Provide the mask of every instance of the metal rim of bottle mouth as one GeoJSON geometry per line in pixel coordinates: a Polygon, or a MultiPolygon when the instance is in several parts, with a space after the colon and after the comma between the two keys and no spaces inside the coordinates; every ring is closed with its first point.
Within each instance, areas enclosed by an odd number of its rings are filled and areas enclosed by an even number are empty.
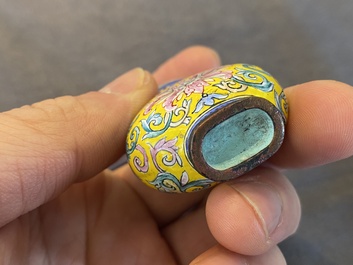
{"type": "Polygon", "coordinates": [[[280,147],[284,139],[285,123],[283,115],[279,109],[266,99],[254,96],[250,96],[248,97],[243,97],[217,106],[206,115],[198,120],[190,130],[185,146],[188,157],[191,163],[200,174],[209,179],[219,182],[231,180],[240,176],[260,165],[274,154],[280,147]],[[210,130],[229,118],[246,110],[255,109],[263,110],[271,117],[274,127],[274,132],[272,140],[269,145],[260,151],[255,155],[238,164],[224,170],[218,170],[212,167],[206,162],[201,149],[202,142],[205,136],[210,130]]]}

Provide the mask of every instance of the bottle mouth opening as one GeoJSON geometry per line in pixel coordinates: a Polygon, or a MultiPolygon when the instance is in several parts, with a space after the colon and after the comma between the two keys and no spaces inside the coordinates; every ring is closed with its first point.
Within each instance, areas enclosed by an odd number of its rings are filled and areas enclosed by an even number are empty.
{"type": "Polygon", "coordinates": [[[257,108],[253,108],[237,113],[218,124],[205,134],[201,144],[201,152],[205,161],[208,165],[216,170],[225,170],[236,166],[251,158],[269,146],[273,139],[274,135],[274,125],[270,116],[264,111],[257,108]]]}

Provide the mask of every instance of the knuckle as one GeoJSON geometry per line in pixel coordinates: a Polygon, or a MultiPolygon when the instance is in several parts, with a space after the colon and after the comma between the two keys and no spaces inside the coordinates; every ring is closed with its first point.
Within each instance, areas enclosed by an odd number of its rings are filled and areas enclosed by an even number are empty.
{"type": "Polygon", "coordinates": [[[83,117],[87,117],[88,110],[86,106],[79,101],[76,97],[72,96],[66,96],[47,100],[31,105],[33,112],[38,112],[37,115],[39,115],[43,122],[48,122],[53,123],[62,122],[66,123],[67,122],[71,122],[83,117]]]}
{"type": "Polygon", "coordinates": [[[66,96],[53,99],[50,99],[30,105],[28,105],[6,112],[0,114],[0,131],[6,134],[14,133],[14,135],[21,134],[40,134],[43,136],[53,136],[57,133],[62,136],[63,131],[72,129],[75,126],[80,126],[85,119],[89,116],[88,111],[88,107],[75,97],[71,96],[66,96]]]}
{"type": "Polygon", "coordinates": [[[86,125],[89,114],[89,108],[87,103],[72,96],[67,96],[54,99],[51,99],[6,112],[0,114],[0,212],[9,212],[9,215],[0,217],[0,225],[6,223],[16,217],[40,205],[64,189],[78,172],[83,155],[79,142],[80,138],[84,132],[80,131],[86,125]]]}

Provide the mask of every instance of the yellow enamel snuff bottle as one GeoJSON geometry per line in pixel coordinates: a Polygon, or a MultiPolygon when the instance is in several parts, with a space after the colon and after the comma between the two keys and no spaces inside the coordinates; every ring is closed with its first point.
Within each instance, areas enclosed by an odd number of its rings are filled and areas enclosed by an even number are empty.
{"type": "Polygon", "coordinates": [[[277,151],[283,142],[285,124],[288,117],[288,107],[283,90],[276,80],[268,73],[257,66],[242,64],[233,64],[213,69],[163,86],[160,93],[147,104],[136,116],[130,127],[127,138],[127,150],[128,162],[134,173],[147,185],[158,190],[168,192],[192,192],[207,188],[221,182],[233,179],[247,172],[265,161],[277,151]]]}

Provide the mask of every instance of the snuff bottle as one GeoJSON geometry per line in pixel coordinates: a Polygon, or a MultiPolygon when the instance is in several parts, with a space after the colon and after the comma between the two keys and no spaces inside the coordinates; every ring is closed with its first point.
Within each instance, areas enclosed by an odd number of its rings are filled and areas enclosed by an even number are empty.
{"type": "Polygon", "coordinates": [[[210,187],[218,183],[236,178],[264,162],[278,150],[283,141],[285,126],[288,115],[288,107],[283,90],[276,80],[267,72],[256,66],[244,64],[234,64],[220,67],[162,86],[160,93],[147,104],[137,115],[133,121],[128,132],[126,148],[129,164],[135,174],[147,185],[158,190],[168,192],[192,192],[210,187]]]}

